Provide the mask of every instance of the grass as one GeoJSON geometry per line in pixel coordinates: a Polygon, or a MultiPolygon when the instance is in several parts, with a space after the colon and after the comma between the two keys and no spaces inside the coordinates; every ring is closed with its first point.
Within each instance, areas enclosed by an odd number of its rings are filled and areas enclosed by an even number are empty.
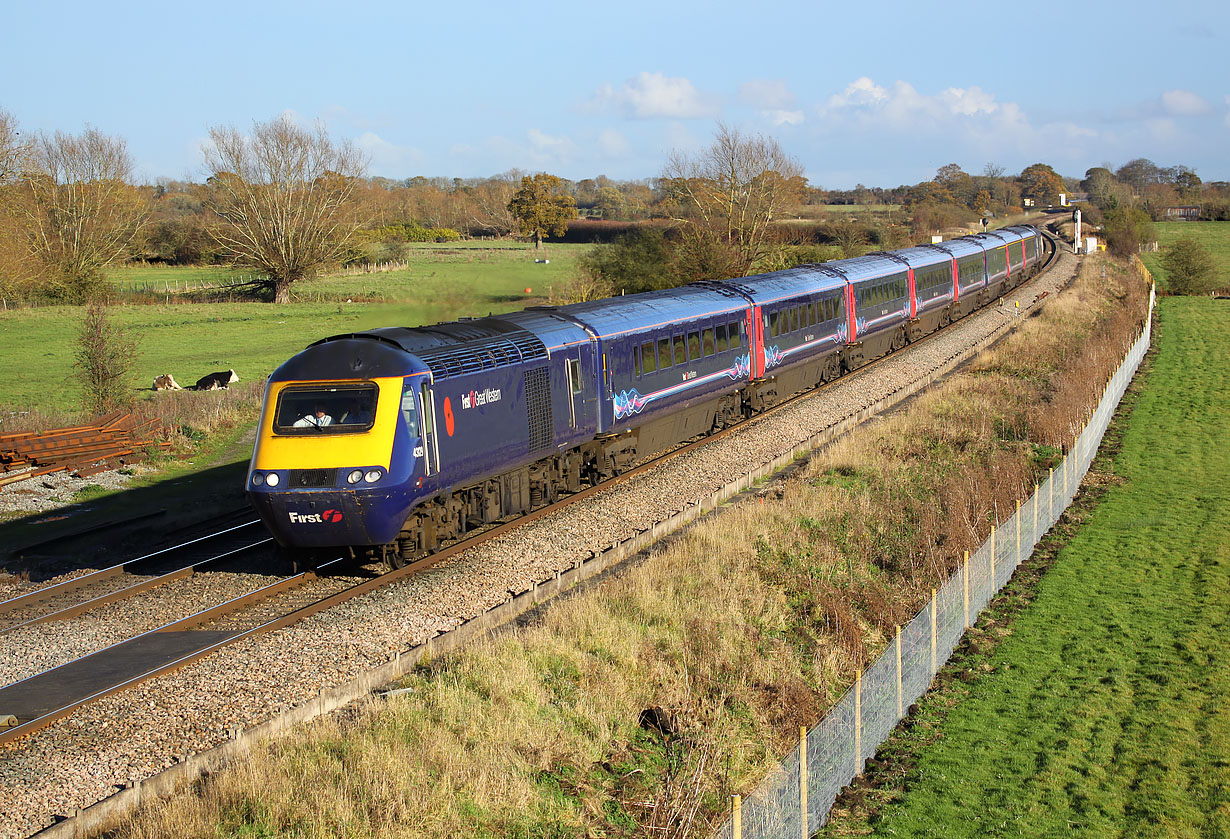
{"type": "MultiPolygon", "coordinates": [[[[408,271],[321,278],[295,286],[296,302],[281,306],[262,303],[196,303],[116,306],[113,310],[117,322],[133,331],[139,340],[139,355],[132,378],[134,387],[145,389],[156,375],[171,372],[181,384],[190,384],[209,372],[234,368],[242,381],[258,381],[310,342],[327,335],[390,325],[412,325],[518,309],[546,298],[548,286],[566,281],[583,246],[549,245],[543,252],[550,264],[538,264],[531,246],[502,251],[437,246],[416,248],[408,271]]],[[[80,390],[72,379],[76,332],[84,311],[81,307],[61,306],[12,310],[0,314],[0,418],[7,411],[71,411],[80,400],[80,390]]],[[[127,283],[161,282],[181,268],[133,267],[116,274],[127,283]]],[[[213,269],[182,269],[193,282],[212,276],[213,269]]]]}
{"type": "Polygon", "coordinates": [[[1222,222],[1160,222],[1154,224],[1160,249],[1158,252],[1142,254],[1142,259],[1163,290],[1167,288],[1165,269],[1161,259],[1164,254],[1164,249],[1182,237],[1191,236],[1203,244],[1219,267],[1219,287],[1230,287],[1230,223],[1222,222]]]}
{"type": "Polygon", "coordinates": [[[428,664],[403,682],[414,691],[359,711],[350,721],[326,720],[266,747],[230,770],[214,774],[197,792],[151,808],[124,827],[116,839],[175,835],[464,836],[706,835],[726,813],[728,794],[755,784],[797,736],[798,726],[815,722],[961,555],[985,537],[996,508],[1019,496],[1047,451],[1020,437],[1058,433],[1084,408],[1065,396],[1066,357],[1091,393],[1108,371],[1082,366],[1079,360],[1105,343],[1122,348],[1142,302],[1132,274],[1112,265],[1105,280],[1092,268],[1039,315],[1081,327],[1059,342],[1053,329],[1022,329],[1008,358],[1034,357],[1052,373],[1023,379],[993,358],[881,422],[868,425],[788,478],[759,488],[755,497],[709,517],[600,586],[554,603],[537,621],[428,664]],[[668,737],[640,726],[641,712],[656,707],[670,711],[678,729],[668,737]],[[1032,410],[1050,404],[1057,418],[1032,410]],[[1029,347],[1050,340],[1047,351],[1029,347]]]}
{"type": "Polygon", "coordinates": [[[1160,302],[1159,348],[1129,416],[1111,429],[1119,450],[1095,464],[1091,483],[1107,487],[1100,503],[1085,503],[1083,526],[1075,530],[1034,587],[1032,602],[1010,625],[996,627],[1002,639],[990,654],[968,653],[942,690],[922,701],[919,713],[885,750],[890,759],[910,766],[877,795],[888,802],[834,822],[827,835],[938,837],[1050,836],[1219,837],[1230,835],[1230,719],[1224,708],[1230,689],[1230,653],[1225,644],[1230,608],[1230,438],[1230,371],[1223,362],[1230,354],[1226,304],[1208,300],[1168,298],[1160,302]]]}

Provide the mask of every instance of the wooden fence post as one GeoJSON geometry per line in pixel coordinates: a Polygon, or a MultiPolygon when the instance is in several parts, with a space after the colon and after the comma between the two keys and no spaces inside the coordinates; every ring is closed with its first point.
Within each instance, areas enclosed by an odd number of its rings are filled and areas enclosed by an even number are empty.
{"type": "Polygon", "coordinates": [[[862,670],[860,669],[856,672],[855,693],[855,727],[854,731],[855,737],[854,743],[855,775],[860,774],[862,769],[861,751],[862,741],[862,717],[861,686],[862,670]]]}
{"type": "MultiPolygon", "coordinates": [[[[963,555],[962,570],[963,598],[963,608],[964,628],[968,629],[970,625],[969,598],[969,551],[965,550],[963,555]]],[[[994,538],[994,527],[992,530],[992,541],[994,538]]],[[[992,549],[992,558],[994,553],[992,549]]]]}
{"type": "Polygon", "coordinates": [[[741,839],[742,835],[741,810],[741,796],[737,794],[731,796],[732,810],[732,839],[741,839]]]}
{"type": "Polygon", "coordinates": [[[931,671],[933,675],[937,673],[937,618],[936,614],[937,600],[937,596],[936,589],[933,588],[932,593],[930,614],[931,624],[931,671]]]}
{"type": "Polygon", "coordinates": [[[897,715],[898,719],[903,718],[903,683],[902,666],[901,643],[901,626],[896,626],[895,645],[896,667],[896,687],[897,715]]]}
{"type": "Polygon", "coordinates": [[[810,839],[808,803],[807,737],[807,726],[800,726],[799,753],[799,773],[801,828],[801,839],[810,839]]]}

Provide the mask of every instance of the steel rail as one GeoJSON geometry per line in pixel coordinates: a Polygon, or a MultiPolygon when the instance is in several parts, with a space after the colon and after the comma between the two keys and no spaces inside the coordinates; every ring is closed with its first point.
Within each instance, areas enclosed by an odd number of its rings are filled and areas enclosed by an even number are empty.
{"type": "Polygon", "coordinates": [[[188,565],[132,585],[25,621],[0,628],[0,635],[23,627],[46,622],[70,619],[98,607],[129,598],[143,592],[174,581],[190,577],[209,566],[242,553],[273,542],[272,536],[257,541],[188,565]]]}
{"type": "MultiPolygon", "coordinates": [[[[176,660],[102,690],[62,708],[0,732],[0,744],[7,743],[45,727],[84,705],[185,666],[238,641],[281,629],[359,596],[426,570],[461,553],[555,512],[570,504],[579,502],[661,465],[668,460],[713,442],[799,400],[818,395],[844,377],[802,392],[748,419],[663,454],[613,478],[565,497],[553,503],[454,543],[433,554],[408,563],[404,566],[340,591],[281,616],[211,643],[176,660]]],[[[291,589],[317,576],[315,571],[307,571],[274,583],[197,614],[173,622],[145,634],[188,629],[201,625],[257,601],[291,589]]],[[[1057,242],[1048,232],[1045,237],[1052,247],[1046,262],[1028,282],[1042,275],[1056,263],[1058,254],[1057,242]]],[[[869,362],[852,372],[861,373],[873,369],[888,358],[900,355],[900,350],[869,362]]],[[[939,333],[942,329],[907,345],[904,349],[920,345],[939,333]]],[[[339,557],[320,566],[316,570],[344,561],[339,557]]]]}
{"type": "Polygon", "coordinates": [[[135,558],[59,583],[41,588],[0,602],[0,615],[21,608],[127,573],[138,563],[145,562],[168,553],[181,550],[211,539],[261,523],[258,519],[250,521],[173,546],[135,558]]]}

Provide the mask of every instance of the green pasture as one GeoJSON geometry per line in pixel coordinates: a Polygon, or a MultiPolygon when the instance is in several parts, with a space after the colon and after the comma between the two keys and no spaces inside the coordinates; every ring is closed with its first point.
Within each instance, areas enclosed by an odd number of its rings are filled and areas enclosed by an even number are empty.
{"type": "Polygon", "coordinates": [[[1209,299],[1165,298],[1160,303],[1159,349],[1131,415],[1111,429],[1123,442],[1112,462],[1099,464],[1103,482],[1112,484],[1039,582],[1036,599],[1001,633],[1006,636],[993,653],[964,661],[962,674],[976,675],[924,700],[915,724],[896,741],[913,763],[892,801],[867,823],[845,823],[840,834],[906,837],[1189,837],[1203,839],[1230,836],[1230,651],[1230,439],[1230,329],[1230,305],[1209,299]]]}
{"type": "Polygon", "coordinates": [[[1158,252],[1142,254],[1142,260],[1156,279],[1160,288],[1167,288],[1165,272],[1161,259],[1165,248],[1182,237],[1189,236],[1195,238],[1205,246],[1219,266],[1220,287],[1230,285],[1230,222],[1159,222],[1154,225],[1160,250],[1158,252]]]}
{"type": "MultiPolygon", "coordinates": [[[[114,306],[112,310],[116,322],[131,330],[140,343],[133,381],[137,388],[148,388],[155,376],[170,372],[182,384],[190,384],[205,373],[233,368],[242,380],[260,379],[308,343],[327,335],[391,325],[413,325],[519,309],[543,301],[552,285],[568,282],[585,245],[548,245],[537,255],[531,246],[505,246],[499,250],[474,245],[415,248],[407,269],[392,272],[324,277],[294,286],[295,302],[281,306],[260,302],[172,303],[114,306]]],[[[0,313],[0,410],[72,410],[79,402],[80,390],[71,377],[76,335],[85,311],[79,307],[62,306],[10,310],[0,313]]],[[[173,282],[182,269],[181,281],[218,278],[217,269],[185,269],[139,266],[116,270],[113,278],[130,282],[173,282]]]]}

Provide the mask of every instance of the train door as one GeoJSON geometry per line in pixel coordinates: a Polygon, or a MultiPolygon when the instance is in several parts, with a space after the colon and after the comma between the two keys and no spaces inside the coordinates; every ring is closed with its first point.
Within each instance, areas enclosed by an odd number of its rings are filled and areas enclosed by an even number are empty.
{"type": "Polygon", "coordinates": [[[431,476],[439,471],[439,444],[435,424],[434,393],[431,385],[423,384],[420,401],[421,435],[425,468],[425,475],[431,476]]]}
{"type": "Polygon", "coordinates": [[[761,306],[753,306],[748,312],[745,319],[745,329],[749,351],[749,370],[751,379],[756,379],[764,376],[766,368],[764,345],[764,318],[761,306]]]}

